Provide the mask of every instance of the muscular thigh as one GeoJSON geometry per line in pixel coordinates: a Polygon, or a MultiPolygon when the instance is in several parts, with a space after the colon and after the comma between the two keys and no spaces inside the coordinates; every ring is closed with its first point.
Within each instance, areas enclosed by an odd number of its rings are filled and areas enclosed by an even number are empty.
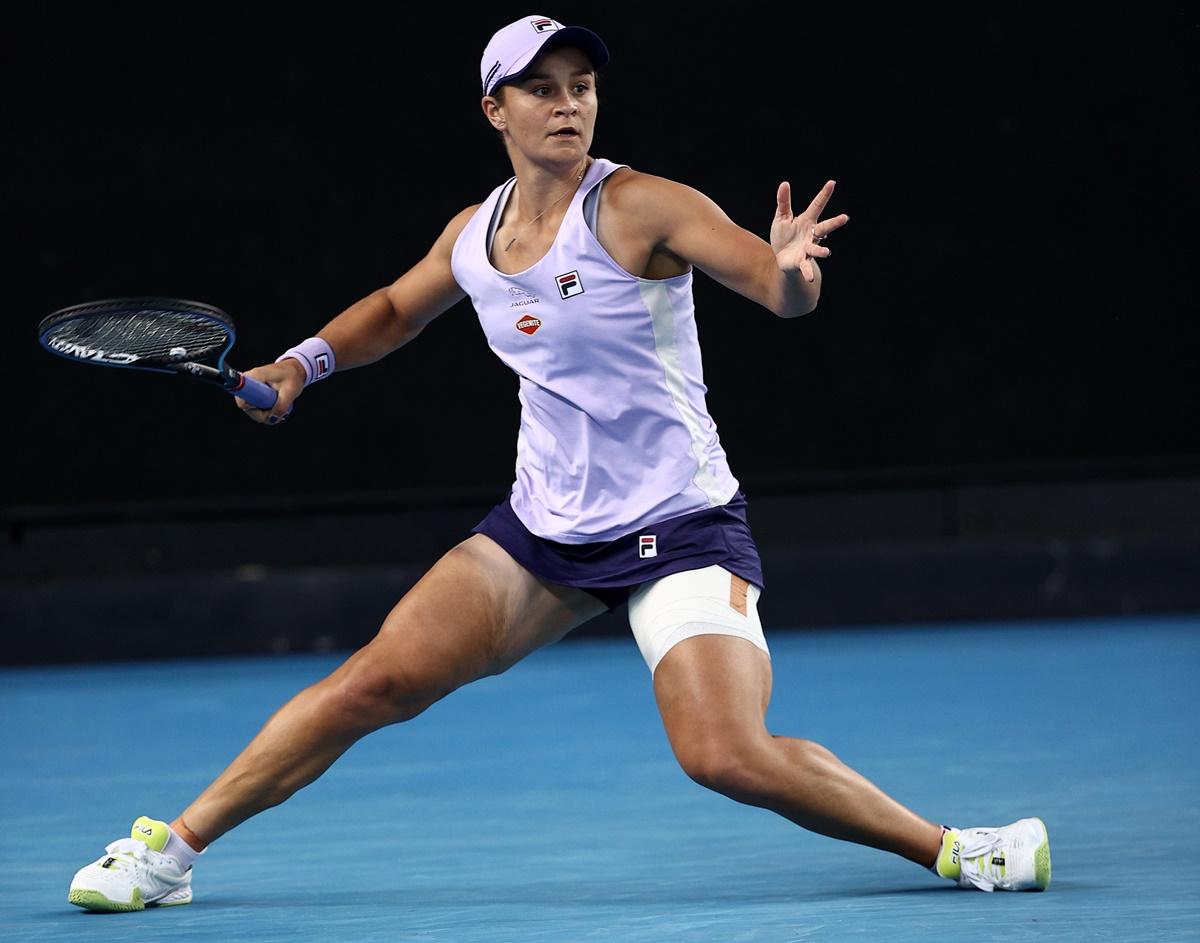
{"type": "Polygon", "coordinates": [[[746,640],[726,635],[703,635],[687,639],[674,647],[662,660],[653,677],[655,695],[668,735],[676,749],[682,740],[732,739],[756,736],[764,731],[764,720],[771,694],[772,676],[770,660],[767,654],[746,640]]]}
{"type": "Polygon", "coordinates": [[[517,563],[490,538],[476,533],[444,555],[392,609],[374,640],[344,665],[346,670],[362,670],[367,664],[373,670],[419,677],[442,694],[478,678],[503,671],[538,648],[561,638],[571,629],[605,610],[599,601],[583,591],[542,581],[517,563]]]}

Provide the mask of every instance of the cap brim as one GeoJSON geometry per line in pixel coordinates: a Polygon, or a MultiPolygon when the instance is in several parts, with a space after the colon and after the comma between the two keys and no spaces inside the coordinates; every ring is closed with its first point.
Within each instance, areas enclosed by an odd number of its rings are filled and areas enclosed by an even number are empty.
{"type": "Polygon", "coordinates": [[[599,36],[590,30],[583,27],[569,26],[555,32],[541,47],[539,54],[553,47],[564,46],[574,46],[583,50],[588,55],[596,69],[601,69],[609,63],[609,51],[599,36]]]}
{"type": "Polygon", "coordinates": [[[568,26],[554,32],[541,44],[513,64],[514,70],[492,86],[492,94],[501,85],[520,80],[530,68],[539,55],[551,49],[566,46],[579,48],[586,53],[597,71],[607,65],[610,57],[607,48],[597,34],[583,27],[568,26]]]}

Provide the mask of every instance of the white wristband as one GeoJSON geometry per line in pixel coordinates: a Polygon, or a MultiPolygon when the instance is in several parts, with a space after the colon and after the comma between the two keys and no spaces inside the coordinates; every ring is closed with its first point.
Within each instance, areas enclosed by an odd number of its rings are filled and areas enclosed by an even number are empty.
{"type": "Polygon", "coordinates": [[[336,365],[333,350],[327,342],[319,337],[311,337],[282,354],[275,362],[278,363],[289,358],[296,359],[303,367],[306,375],[305,386],[327,377],[333,373],[336,365]]]}

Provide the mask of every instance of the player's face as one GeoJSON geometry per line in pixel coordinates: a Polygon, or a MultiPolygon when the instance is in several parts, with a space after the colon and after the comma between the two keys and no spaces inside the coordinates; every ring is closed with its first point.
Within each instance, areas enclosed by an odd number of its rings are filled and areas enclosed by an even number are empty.
{"type": "Polygon", "coordinates": [[[573,165],[586,155],[591,144],[597,108],[594,71],[588,56],[579,49],[565,47],[552,50],[536,59],[528,74],[521,81],[506,84],[502,102],[489,109],[485,98],[485,109],[491,122],[505,132],[508,143],[534,159],[545,158],[573,165]]]}

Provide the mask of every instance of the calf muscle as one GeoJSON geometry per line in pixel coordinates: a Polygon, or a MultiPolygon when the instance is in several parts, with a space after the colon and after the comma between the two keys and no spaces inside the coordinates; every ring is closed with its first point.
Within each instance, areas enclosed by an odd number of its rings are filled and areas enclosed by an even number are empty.
{"type": "Polygon", "coordinates": [[[521,567],[489,538],[477,534],[447,553],[392,610],[375,638],[324,679],[301,692],[280,708],[239,756],[180,816],[193,834],[206,844],[255,814],[280,803],[324,773],[357,740],[382,726],[410,719],[457,688],[480,677],[500,673],[537,648],[559,639],[570,629],[603,610],[602,604],[582,591],[546,584],[521,567]]]}

